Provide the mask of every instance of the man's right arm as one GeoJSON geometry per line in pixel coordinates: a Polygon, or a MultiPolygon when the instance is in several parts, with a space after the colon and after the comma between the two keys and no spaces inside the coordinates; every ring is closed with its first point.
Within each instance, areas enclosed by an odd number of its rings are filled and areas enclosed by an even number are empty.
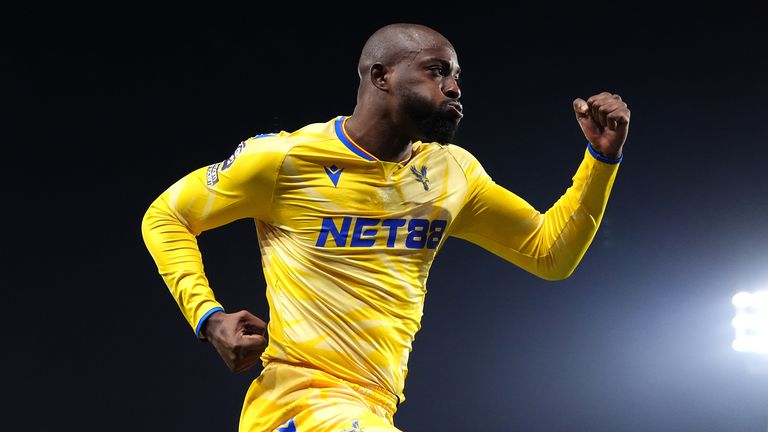
{"type": "Polygon", "coordinates": [[[202,325],[201,332],[211,343],[231,370],[236,373],[249,368],[258,361],[267,344],[265,335],[266,323],[246,310],[231,314],[227,314],[219,310],[209,316],[202,325]]]}
{"type": "MultiPolygon", "coordinates": [[[[275,182],[284,154],[281,150],[282,136],[270,136],[248,140],[241,144],[235,154],[224,162],[196,170],[175,183],[158,197],[148,208],[142,222],[142,234],[146,245],[158,268],[159,272],[188,322],[198,337],[205,339],[205,333],[201,331],[206,320],[224,309],[216,299],[203,270],[202,258],[196,239],[201,232],[244,218],[254,218],[267,221],[273,219],[271,203],[275,182]]],[[[247,327],[251,333],[257,324],[252,320],[247,327]]]]}

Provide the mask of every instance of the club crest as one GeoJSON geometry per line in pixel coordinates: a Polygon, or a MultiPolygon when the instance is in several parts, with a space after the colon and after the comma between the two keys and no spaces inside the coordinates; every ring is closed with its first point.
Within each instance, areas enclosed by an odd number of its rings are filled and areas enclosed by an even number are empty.
{"type": "Polygon", "coordinates": [[[418,181],[422,183],[425,191],[429,189],[429,180],[427,176],[427,167],[424,165],[422,166],[420,171],[416,169],[416,167],[412,165],[410,168],[412,173],[413,173],[418,181]]]}

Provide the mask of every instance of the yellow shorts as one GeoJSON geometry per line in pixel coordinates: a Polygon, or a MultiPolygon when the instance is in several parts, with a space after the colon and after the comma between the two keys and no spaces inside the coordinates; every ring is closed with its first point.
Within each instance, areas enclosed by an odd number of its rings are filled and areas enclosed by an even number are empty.
{"type": "Polygon", "coordinates": [[[393,424],[393,416],[396,410],[397,396],[382,389],[365,387],[340,379],[319,370],[273,361],[267,365],[257,379],[251,384],[245,399],[240,419],[239,432],[400,432],[393,424]]]}

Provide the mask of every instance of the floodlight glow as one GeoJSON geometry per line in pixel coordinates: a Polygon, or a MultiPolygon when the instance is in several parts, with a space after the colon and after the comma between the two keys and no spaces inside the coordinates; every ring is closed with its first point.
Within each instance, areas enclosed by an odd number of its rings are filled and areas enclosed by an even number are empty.
{"type": "Polygon", "coordinates": [[[736,309],[736,314],[732,321],[732,325],[735,330],[735,337],[732,344],[733,349],[740,352],[751,352],[768,353],[768,291],[759,291],[754,293],[744,292],[740,292],[733,296],[732,302],[736,309]]]}
{"type": "Polygon", "coordinates": [[[752,294],[747,292],[740,292],[733,296],[732,301],[733,305],[737,308],[746,308],[751,302],[752,294]]]}

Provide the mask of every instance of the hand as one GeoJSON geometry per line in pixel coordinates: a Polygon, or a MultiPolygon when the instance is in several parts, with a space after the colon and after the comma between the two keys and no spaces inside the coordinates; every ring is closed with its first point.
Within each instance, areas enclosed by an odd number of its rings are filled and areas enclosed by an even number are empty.
{"type": "Polygon", "coordinates": [[[616,160],[621,157],[623,146],[627,137],[630,118],[630,111],[619,95],[603,92],[589,98],[585,101],[580,98],[574,100],[573,105],[576,116],[583,132],[595,151],[607,158],[616,160]]]}
{"type": "Polygon", "coordinates": [[[203,333],[215,348],[232,372],[240,372],[249,368],[257,362],[266,347],[266,340],[264,336],[266,328],[266,323],[257,317],[246,311],[229,314],[219,311],[209,316],[204,323],[203,333]]]}

